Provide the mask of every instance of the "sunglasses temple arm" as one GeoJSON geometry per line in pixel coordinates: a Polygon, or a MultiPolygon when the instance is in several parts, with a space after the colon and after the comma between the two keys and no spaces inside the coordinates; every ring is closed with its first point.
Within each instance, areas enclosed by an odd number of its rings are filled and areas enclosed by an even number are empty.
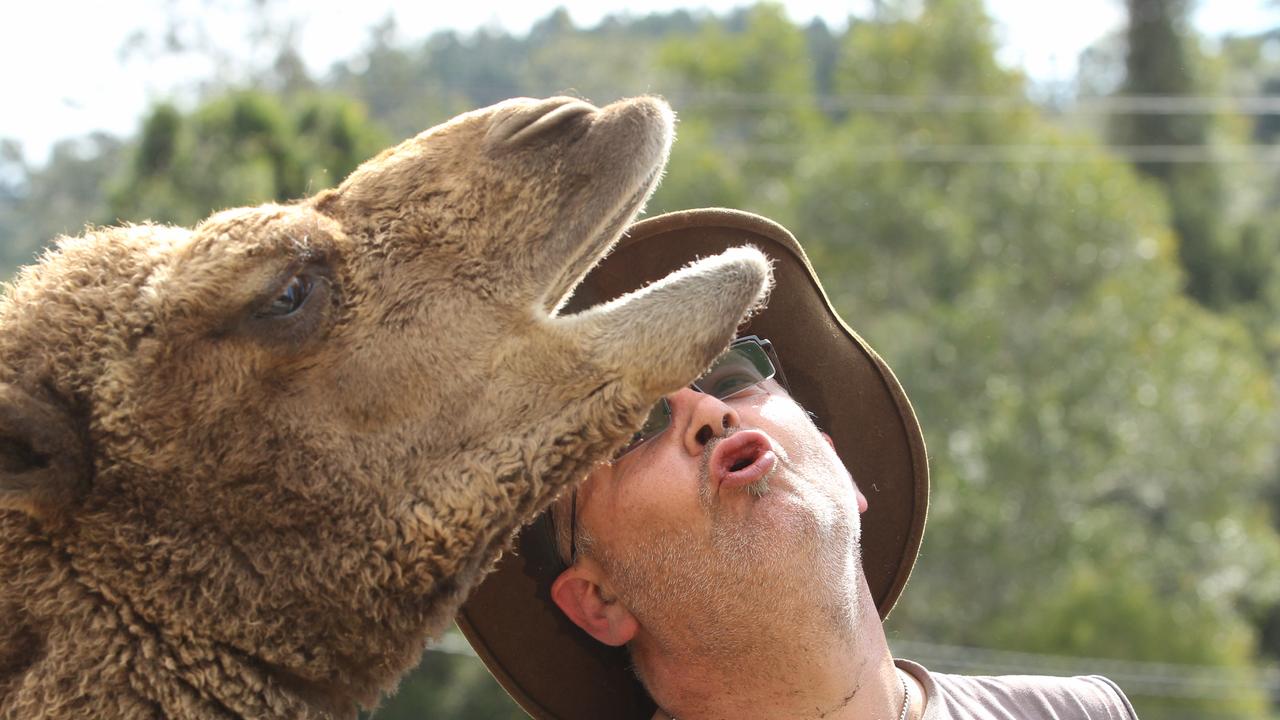
{"type": "Polygon", "coordinates": [[[771,343],[765,341],[760,343],[773,365],[775,377],[789,394],[791,389],[786,377],[783,367],[776,354],[771,343]]]}

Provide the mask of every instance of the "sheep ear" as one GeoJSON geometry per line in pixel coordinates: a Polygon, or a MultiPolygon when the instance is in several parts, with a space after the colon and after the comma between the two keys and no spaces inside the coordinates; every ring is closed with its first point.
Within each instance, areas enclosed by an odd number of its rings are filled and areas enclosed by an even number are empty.
{"type": "Polygon", "coordinates": [[[0,509],[18,510],[42,521],[52,521],[67,516],[88,487],[89,469],[85,443],[68,411],[15,385],[0,382],[0,509]]]}

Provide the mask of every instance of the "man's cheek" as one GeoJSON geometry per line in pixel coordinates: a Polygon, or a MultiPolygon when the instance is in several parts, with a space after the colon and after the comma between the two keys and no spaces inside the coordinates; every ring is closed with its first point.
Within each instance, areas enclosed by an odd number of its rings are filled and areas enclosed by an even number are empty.
{"type": "Polygon", "coordinates": [[[759,405],[757,411],[761,419],[765,422],[780,428],[785,427],[791,422],[788,418],[798,413],[804,414],[796,404],[784,395],[770,394],[764,396],[764,400],[759,405]]]}

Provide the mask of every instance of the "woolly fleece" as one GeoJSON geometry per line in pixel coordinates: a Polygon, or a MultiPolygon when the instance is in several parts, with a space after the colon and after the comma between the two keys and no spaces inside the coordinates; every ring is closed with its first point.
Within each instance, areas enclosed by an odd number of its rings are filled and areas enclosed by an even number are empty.
{"type": "Polygon", "coordinates": [[[641,97],[598,109],[576,99],[514,100],[462,115],[384,152],[357,169],[340,187],[297,202],[223,211],[190,229],[145,225],[97,229],[67,239],[19,275],[0,302],[0,718],[349,718],[390,690],[453,615],[520,526],[626,439],[658,396],[685,385],[712,361],[768,288],[769,268],[760,253],[744,248],[701,261],[639,292],[569,317],[556,313],[568,293],[609,248],[653,191],[669,151],[674,117],[663,101],[641,97]]]}

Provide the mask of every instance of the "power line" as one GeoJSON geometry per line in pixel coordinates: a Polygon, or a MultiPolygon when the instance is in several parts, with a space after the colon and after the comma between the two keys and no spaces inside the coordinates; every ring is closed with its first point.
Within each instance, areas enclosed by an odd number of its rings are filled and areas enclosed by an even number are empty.
{"type": "Polygon", "coordinates": [[[1130,694],[1166,698],[1218,700],[1238,698],[1245,694],[1261,693],[1270,698],[1280,697],[1280,668],[1227,668],[1215,666],[1063,656],[939,644],[916,640],[891,640],[895,654],[915,660],[935,672],[988,675],[1027,674],[1060,676],[1105,675],[1130,694]]]}
{"type": "MultiPolygon", "coordinates": [[[[761,111],[809,107],[827,112],[900,113],[1003,113],[1020,110],[1038,110],[1067,115],[1171,115],[1226,114],[1249,116],[1280,115],[1280,95],[1187,95],[1145,94],[1061,97],[1051,91],[1049,99],[1039,100],[1027,93],[986,95],[951,93],[907,94],[883,93],[779,93],[705,89],[674,89],[666,93],[651,83],[617,93],[617,98],[653,93],[669,99],[678,110],[694,108],[739,111],[761,111]]],[[[516,87],[469,84],[447,88],[456,92],[504,95],[515,91],[516,87]]],[[[520,91],[539,95],[561,93],[580,96],[576,90],[559,87],[533,87],[519,85],[520,91]]],[[[350,83],[355,88],[400,88],[396,83],[360,80],[350,83]]],[[[594,98],[603,102],[609,98],[594,98]]]]}
{"type": "Polygon", "coordinates": [[[1038,103],[1024,95],[982,95],[948,94],[911,95],[897,94],[819,94],[746,93],[727,91],[672,92],[669,96],[678,106],[738,110],[765,110],[811,106],[830,112],[845,111],[891,113],[929,112],[958,113],[999,113],[1031,108],[1048,109],[1065,114],[1114,115],[1187,115],[1191,114],[1280,115],[1280,96],[1117,95],[1081,98],[1066,102],[1038,103]]]}
{"type": "MultiPolygon", "coordinates": [[[[936,672],[972,675],[1044,675],[1065,677],[1087,675],[1103,675],[1115,682],[1128,694],[1163,698],[1219,700],[1238,698],[1245,694],[1262,693],[1271,698],[1280,698],[1280,668],[1228,668],[1216,666],[1069,656],[1012,651],[970,646],[949,645],[909,639],[892,639],[890,643],[896,656],[912,659],[936,672]]],[[[429,646],[428,651],[460,656],[479,657],[459,633],[447,633],[429,646]]]]}
{"type": "MultiPolygon", "coordinates": [[[[1246,164],[1280,164],[1280,146],[1253,144],[1212,145],[1208,144],[1164,145],[1063,145],[1041,144],[1023,145],[975,144],[901,144],[889,145],[848,146],[848,155],[852,161],[870,163],[899,162],[938,163],[1078,163],[1114,161],[1117,157],[1133,162],[1246,164]]],[[[763,144],[744,146],[743,152],[761,159],[781,162],[797,160],[803,156],[828,150],[804,145],[763,144]]]]}

